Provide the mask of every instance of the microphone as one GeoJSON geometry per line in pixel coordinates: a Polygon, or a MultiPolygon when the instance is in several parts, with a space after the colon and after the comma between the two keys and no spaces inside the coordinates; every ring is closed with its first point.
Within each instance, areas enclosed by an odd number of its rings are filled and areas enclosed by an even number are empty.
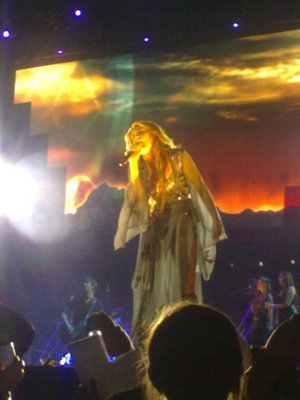
{"type": "Polygon", "coordinates": [[[119,163],[118,165],[121,167],[125,166],[128,163],[129,159],[136,151],[131,150],[126,152],[125,151],[125,155],[119,163]]]}
{"type": "Polygon", "coordinates": [[[120,161],[118,165],[121,167],[125,166],[128,162],[131,156],[134,154],[138,153],[140,151],[140,147],[138,146],[142,143],[140,142],[138,142],[136,143],[137,147],[135,148],[130,149],[124,152],[124,156],[121,161],[120,161]]]}

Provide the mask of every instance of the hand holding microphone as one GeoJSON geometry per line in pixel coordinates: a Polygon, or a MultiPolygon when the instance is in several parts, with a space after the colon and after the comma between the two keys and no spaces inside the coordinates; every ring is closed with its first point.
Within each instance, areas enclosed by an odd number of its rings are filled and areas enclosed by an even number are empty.
{"type": "Polygon", "coordinates": [[[121,167],[125,166],[129,161],[130,158],[135,155],[138,155],[141,149],[140,144],[140,142],[138,142],[135,147],[132,147],[127,150],[124,152],[124,156],[121,160],[118,165],[121,167]]]}

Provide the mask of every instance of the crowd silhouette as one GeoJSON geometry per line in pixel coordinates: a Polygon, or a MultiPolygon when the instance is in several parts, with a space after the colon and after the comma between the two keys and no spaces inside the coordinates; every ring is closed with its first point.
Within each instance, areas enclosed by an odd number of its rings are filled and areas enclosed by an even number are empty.
{"type": "Polygon", "coordinates": [[[165,306],[158,312],[154,321],[149,325],[142,342],[136,350],[130,337],[121,326],[103,311],[92,314],[87,321],[87,332],[101,332],[100,336],[103,344],[103,352],[111,368],[99,371],[90,367],[89,362],[95,362],[96,347],[91,349],[92,355],[85,351],[85,341],[89,340],[88,336],[79,340],[82,353],[85,357],[80,359],[80,366],[63,367],[51,360],[33,371],[31,366],[25,366],[21,358],[29,348],[33,339],[34,329],[27,319],[5,306],[1,306],[1,349],[15,341],[16,352],[7,364],[1,358],[0,383],[0,398],[18,400],[52,399],[97,400],[111,399],[180,400],[223,400],[227,399],[238,400],[284,400],[288,399],[295,400],[300,399],[300,380],[299,373],[300,351],[300,317],[298,313],[298,296],[291,272],[282,271],[278,278],[280,290],[277,303],[273,299],[270,280],[265,277],[258,277],[251,305],[252,317],[252,331],[246,342],[230,318],[219,310],[207,305],[200,305],[193,301],[183,301],[165,306]],[[118,385],[123,378],[120,391],[104,397],[99,387],[99,383],[113,387],[118,385]],[[89,371],[88,379],[81,374],[85,369],[89,371]],[[272,316],[278,310],[282,311],[277,318],[272,316]],[[18,324],[18,333],[13,329],[18,324]]]}

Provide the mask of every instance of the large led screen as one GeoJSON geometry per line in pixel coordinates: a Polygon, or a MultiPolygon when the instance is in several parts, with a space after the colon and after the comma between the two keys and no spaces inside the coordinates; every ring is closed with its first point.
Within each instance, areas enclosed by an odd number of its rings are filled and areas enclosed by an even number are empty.
{"type": "MultiPolygon", "coordinates": [[[[49,135],[48,166],[66,165],[68,182],[77,178],[89,180],[94,187],[105,181],[110,185],[120,187],[125,186],[127,175],[118,165],[124,146],[123,134],[133,120],[151,120],[163,126],[176,143],[181,143],[193,156],[220,209],[229,213],[238,213],[245,209],[260,210],[278,210],[284,207],[284,187],[298,185],[300,168],[299,157],[300,141],[299,130],[300,70],[299,46],[300,31],[249,37],[231,41],[206,44],[168,53],[147,53],[64,63],[17,71],[15,102],[28,102],[32,103],[31,126],[31,135],[49,135]]],[[[66,209],[74,212],[74,205],[66,209]]],[[[73,204],[69,194],[68,205],[73,204]]]]}

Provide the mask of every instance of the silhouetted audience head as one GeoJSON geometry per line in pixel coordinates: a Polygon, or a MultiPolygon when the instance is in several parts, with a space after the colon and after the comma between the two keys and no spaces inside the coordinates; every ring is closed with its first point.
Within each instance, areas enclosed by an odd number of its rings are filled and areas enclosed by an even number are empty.
{"type": "Polygon", "coordinates": [[[0,303],[0,345],[7,345],[10,341],[14,343],[15,350],[17,355],[21,357],[26,353],[31,345],[34,338],[35,329],[30,321],[29,321],[22,315],[16,311],[11,309],[3,304],[0,303]]]}
{"type": "Polygon", "coordinates": [[[1,359],[0,378],[0,400],[11,398],[9,392],[16,388],[24,376],[24,366],[23,361],[18,358],[25,354],[31,345],[33,340],[35,331],[33,325],[21,314],[0,303],[0,345],[7,349],[9,351],[3,353],[4,359],[1,359]],[[9,345],[12,341],[13,346],[9,345]]]}
{"type": "MultiPolygon", "coordinates": [[[[189,400],[193,399],[216,400],[226,399],[231,391],[234,395],[239,392],[240,380],[243,370],[243,359],[239,336],[233,324],[227,316],[213,308],[190,303],[182,303],[165,309],[151,327],[149,336],[146,342],[146,351],[148,355],[148,372],[149,378],[155,388],[170,400],[189,400]]],[[[151,385],[146,383],[146,390],[149,398],[154,397],[151,393],[151,385]]]]}
{"type": "Polygon", "coordinates": [[[298,400],[300,397],[300,386],[299,377],[297,372],[298,364],[300,361],[300,315],[294,315],[277,327],[268,340],[264,348],[262,348],[260,356],[249,371],[247,371],[248,379],[247,396],[247,400],[283,400],[287,399],[292,400],[298,400]]]}

